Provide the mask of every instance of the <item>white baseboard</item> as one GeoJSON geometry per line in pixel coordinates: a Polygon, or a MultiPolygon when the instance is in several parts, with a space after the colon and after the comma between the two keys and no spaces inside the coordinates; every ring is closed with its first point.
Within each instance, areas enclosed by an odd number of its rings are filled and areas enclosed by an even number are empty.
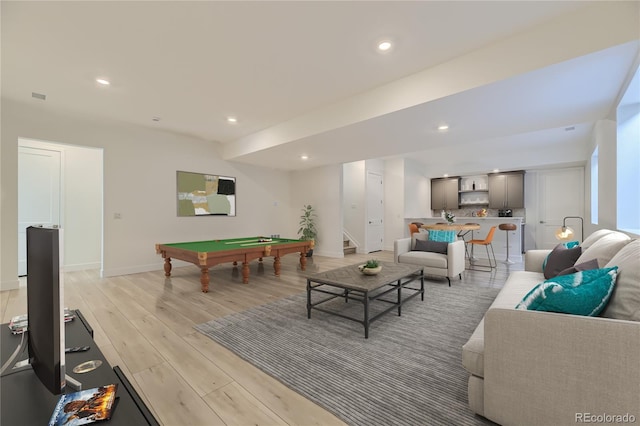
{"type": "Polygon", "coordinates": [[[319,251],[315,249],[314,250],[314,255],[329,257],[336,258],[344,258],[344,252],[342,251],[335,251],[337,252],[331,251],[325,251],[323,250],[319,251]]]}
{"type": "Polygon", "coordinates": [[[93,262],[95,263],[78,264],[70,265],[64,265],[64,271],[76,271],[91,270],[100,269],[102,263],[98,262],[93,262]]]}
{"type": "Polygon", "coordinates": [[[12,280],[4,281],[0,282],[0,291],[5,291],[17,289],[19,288],[19,283],[20,283],[18,279],[14,279],[16,280],[12,280]]]}

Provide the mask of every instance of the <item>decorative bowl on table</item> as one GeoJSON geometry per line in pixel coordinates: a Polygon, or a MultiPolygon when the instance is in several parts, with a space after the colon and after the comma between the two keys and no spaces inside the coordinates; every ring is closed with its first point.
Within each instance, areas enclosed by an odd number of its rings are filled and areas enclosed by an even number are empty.
{"type": "Polygon", "coordinates": [[[382,265],[379,265],[378,261],[371,259],[373,260],[368,260],[367,263],[358,266],[359,269],[363,274],[368,275],[375,275],[379,273],[382,269],[382,265]]]}

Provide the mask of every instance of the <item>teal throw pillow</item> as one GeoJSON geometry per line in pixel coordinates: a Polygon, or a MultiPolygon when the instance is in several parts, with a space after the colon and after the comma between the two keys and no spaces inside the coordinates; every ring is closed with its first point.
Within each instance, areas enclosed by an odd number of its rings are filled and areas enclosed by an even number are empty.
{"type": "Polygon", "coordinates": [[[618,266],[613,267],[582,271],[568,275],[557,276],[535,286],[522,300],[515,309],[553,312],[589,316],[596,316],[606,307],[615,285],[618,266]]]}
{"type": "Polygon", "coordinates": [[[456,241],[457,237],[456,231],[442,230],[430,230],[429,233],[428,240],[433,241],[442,242],[446,242],[451,243],[456,241]]]}

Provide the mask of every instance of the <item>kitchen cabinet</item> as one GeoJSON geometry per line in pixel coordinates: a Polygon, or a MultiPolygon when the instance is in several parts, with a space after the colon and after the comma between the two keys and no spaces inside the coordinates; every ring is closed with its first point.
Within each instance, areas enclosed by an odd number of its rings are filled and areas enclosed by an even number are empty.
{"type": "Polygon", "coordinates": [[[454,178],[439,178],[431,180],[431,210],[447,210],[458,209],[458,177],[454,178]]]}
{"type": "Polygon", "coordinates": [[[489,204],[489,208],[505,209],[524,208],[524,171],[514,172],[490,174],[488,178],[489,204]]]}

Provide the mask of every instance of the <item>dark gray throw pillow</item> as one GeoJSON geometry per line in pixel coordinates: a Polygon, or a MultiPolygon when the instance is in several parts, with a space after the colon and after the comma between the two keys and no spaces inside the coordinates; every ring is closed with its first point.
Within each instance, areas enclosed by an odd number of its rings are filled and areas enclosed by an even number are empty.
{"type": "Polygon", "coordinates": [[[418,251],[432,252],[444,254],[447,254],[448,246],[449,242],[441,242],[425,240],[416,240],[415,250],[418,251]]]}
{"type": "Polygon", "coordinates": [[[558,276],[567,275],[582,271],[590,270],[599,269],[597,257],[586,262],[580,263],[565,269],[556,275],[558,276]]]}
{"type": "Polygon", "coordinates": [[[558,244],[549,255],[543,272],[545,279],[549,279],[555,277],[562,271],[573,266],[582,253],[581,247],[579,246],[569,249],[562,244],[558,244]]]}

